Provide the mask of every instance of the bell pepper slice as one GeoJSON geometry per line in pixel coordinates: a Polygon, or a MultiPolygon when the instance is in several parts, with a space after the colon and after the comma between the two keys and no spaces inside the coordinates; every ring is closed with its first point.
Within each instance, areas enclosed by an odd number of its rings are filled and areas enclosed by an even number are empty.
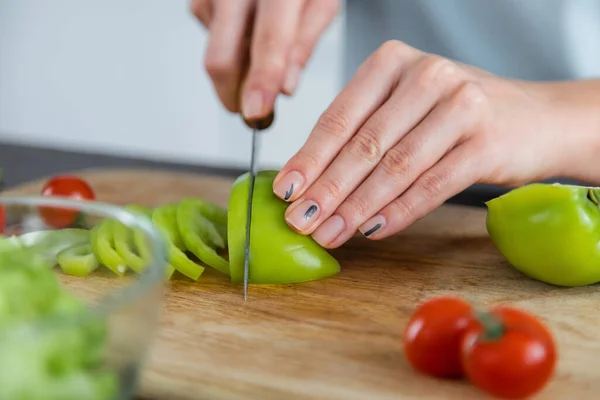
{"type": "Polygon", "coordinates": [[[181,237],[177,224],[177,204],[168,204],[157,208],[153,211],[152,220],[164,235],[168,254],[168,263],[184,275],[196,281],[204,271],[204,267],[190,260],[184,252],[186,248],[181,237]]]}
{"type": "Polygon", "coordinates": [[[66,248],[57,254],[57,262],[59,266],[65,274],[80,277],[88,276],[90,274],[99,267],[100,264],[93,253],[91,243],[82,243],[66,248]]]}
{"type": "Polygon", "coordinates": [[[487,202],[486,228],[494,245],[513,267],[530,277],[551,284],[561,286],[581,286],[600,282],[600,218],[599,199],[600,189],[574,185],[536,183],[520,187],[487,202]]]}
{"type": "Polygon", "coordinates": [[[201,261],[211,267],[225,274],[229,275],[229,262],[218,254],[216,248],[225,248],[225,239],[219,231],[217,226],[226,231],[227,223],[227,211],[219,206],[200,199],[184,199],[178,205],[176,214],[179,231],[186,248],[201,261]]]}
{"type": "MultiPolygon", "coordinates": [[[[322,279],[336,275],[341,270],[338,261],[308,235],[301,235],[289,227],[285,221],[284,215],[288,204],[274,195],[272,185],[278,171],[266,170],[258,173],[255,179],[251,231],[249,269],[249,283],[262,284],[280,284],[304,282],[322,279]]],[[[228,206],[228,245],[231,276],[232,282],[238,283],[243,281],[244,271],[244,256],[249,174],[246,173],[238,177],[233,185],[228,206]]]]}
{"type": "Polygon", "coordinates": [[[137,273],[141,273],[148,264],[148,260],[137,254],[138,249],[134,240],[134,235],[132,229],[119,222],[115,221],[113,228],[115,250],[124,261],[126,265],[137,273]]]}
{"type": "Polygon", "coordinates": [[[87,229],[73,228],[67,228],[58,230],[45,230],[29,232],[21,235],[16,238],[22,247],[31,249],[47,263],[50,268],[56,266],[56,258],[59,252],[74,245],[89,242],[90,233],[87,229]]]}
{"type": "Polygon", "coordinates": [[[112,219],[104,219],[92,229],[90,233],[90,239],[92,250],[96,258],[105,266],[117,275],[122,276],[127,272],[127,263],[115,249],[114,226],[119,222],[112,219]]]}

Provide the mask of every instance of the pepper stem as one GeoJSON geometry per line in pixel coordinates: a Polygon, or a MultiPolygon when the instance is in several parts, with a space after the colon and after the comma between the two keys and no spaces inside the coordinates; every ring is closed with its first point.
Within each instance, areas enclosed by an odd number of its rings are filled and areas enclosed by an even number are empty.
{"type": "Polygon", "coordinates": [[[501,338],[505,332],[505,327],[501,319],[494,315],[488,312],[484,311],[475,311],[475,317],[483,326],[484,330],[480,340],[487,341],[493,341],[497,340],[501,338]]]}
{"type": "Polygon", "coordinates": [[[595,206],[600,206],[600,188],[599,188],[592,187],[588,188],[588,196],[589,200],[593,202],[595,206]]]}

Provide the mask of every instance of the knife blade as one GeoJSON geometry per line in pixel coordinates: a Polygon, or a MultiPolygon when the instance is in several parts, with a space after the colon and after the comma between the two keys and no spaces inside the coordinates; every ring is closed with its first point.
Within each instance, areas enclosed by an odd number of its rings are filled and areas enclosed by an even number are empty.
{"type": "Polygon", "coordinates": [[[252,129],[251,149],[249,173],[249,182],[247,207],[245,248],[244,251],[244,301],[247,301],[249,273],[251,226],[252,220],[253,197],[254,191],[254,183],[257,171],[256,170],[259,136],[259,132],[270,127],[274,119],[274,112],[272,112],[264,118],[257,120],[250,120],[244,119],[246,125],[252,129]]]}

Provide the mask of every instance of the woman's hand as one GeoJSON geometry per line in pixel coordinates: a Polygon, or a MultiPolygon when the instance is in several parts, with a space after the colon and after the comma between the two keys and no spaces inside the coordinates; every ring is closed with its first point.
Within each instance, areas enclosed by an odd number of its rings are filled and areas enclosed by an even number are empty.
{"type": "Polygon", "coordinates": [[[565,90],[551,84],[537,84],[503,79],[480,70],[423,52],[395,40],[383,45],[363,63],[352,80],[321,116],[307,141],[281,171],[274,182],[274,192],[281,198],[291,202],[286,214],[287,223],[300,233],[309,234],[324,247],[335,248],[350,239],[358,230],[371,239],[382,239],[403,230],[457,193],[478,182],[512,186],[564,174],[566,160],[583,162],[582,141],[574,137],[579,135],[590,143],[597,131],[582,129],[585,124],[579,109],[561,101],[565,90]]]}
{"type": "Polygon", "coordinates": [[[241,111],[247,119],[256,119],[267,115],[273,109],[276,98],[279,93],[290,95],[295,91],[302,71],[309,59],[320,37],[333,19],[339,8],[339,0],[191,0],[191,10],[209,31],[210,36],[205,59],[205,67],[212,81],[218,95],[225,108],[236,113],[241,111]],[[244,87],[240,89],[244,66],[244,61],[250,56],[247,76],[244,87]],[[242,98],[240,103],[240,91],[242,98]]]}

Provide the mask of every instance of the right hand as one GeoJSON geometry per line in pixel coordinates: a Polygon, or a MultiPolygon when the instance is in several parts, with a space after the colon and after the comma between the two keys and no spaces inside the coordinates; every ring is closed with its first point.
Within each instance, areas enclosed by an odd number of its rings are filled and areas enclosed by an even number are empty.
{"type": "Polygon", "coordinates": [[[205,59],[205,67],[212,81],[220,100],[226,109],[235,113],[241,112],[246,119],[257,119],[268,115],[273,109],[276,98],[280,93],[291,95],[295,90],[302,71],[310,57],[320,37],[331,22],[339,9],[339,0],[191,0],[191,10],[208,30],[210,36],[205,59]],[[244,87],[239,87],[243,77],[244,63],[248,56],[250,61],[244,87]]]}

